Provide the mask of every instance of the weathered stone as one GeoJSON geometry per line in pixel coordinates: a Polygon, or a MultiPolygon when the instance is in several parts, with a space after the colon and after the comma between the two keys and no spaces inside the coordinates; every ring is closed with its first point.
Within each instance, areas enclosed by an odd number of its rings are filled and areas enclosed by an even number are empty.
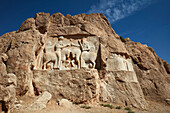
{"type": "Polygon", "coordinates": [[[126,59],[126,57],[124,56],[119,55],[121,54],[112,54],[108,60],[107,58],[106,65],[107,65],[106,70],[111,71],[134,71],[133,68],[132,62],[130,58],[126,59]]]}
{"type": "Polygon", "coordinates": [[[34,29],[32,28],[35,27],[35,22],[34,18],[30,18],[28,19],[24,22],[22,24],[19,29],[19,31],[25,31],[30,29],[34,29]]]}
{"type": "Polygon", "coordinates": [[[142,108],[146,108],[147,104],[145,100],[140,86],[135,73],[134,72],[126,71],[112,71],[108,72],[104,71],[100,71],[102,77],[104,75],[101,80],[101,91],[100,100],[106,102],[110,102],[127,105],[131,105],[135,107],[142,108]]]}
{"type": "MultiPolygon", "coordinates": [[[[48,34],[49,36],[53,36],[66,35],[75,35],[80,33],[81,32],[80,28],[73,26],[65,26],[63,27],[58,27],[54,29],[55,28],[50,27],[49,30],[48,34]]],[[[55,27],[55,24],[54,25],[55,27]]]]}
{"type": "Polygon", "coordinates": [[[131,105],[137,107],[145,108],[147,104],[144,98],[143,92],[147,98],[166,102],[169,97],[170,90],[169,87],[170,80],[169,76],[170,70],[168,63],[159,58],[156,54],[153,49],[144,45],[130,41],[130,39],[126,39],[123,43],[119,36],[115,33],[107,19],[103,14],[96,13],[87,15],[85,14],[81,14],[73,16],[69,15],[64,16],[60,13],[56,13],[50,16],[48,13],[41,13],[36,14],[35,18],[27,19],[21,26],[17,32],[6,33],[0,37],[0,53],[5,53],[8,57],[7,61],[4,56],[0,58],[0,75],[9,76],[5,79],[1,77],[2,84],[9,84],[12,88],[11,84],[16,87],[16,82],[12,75],[6,73],[15,73],[17,80],[17,86],[16,90],[18,96],[27,95],[38,95],[42,92],[47,91],[51,93],[56,100],[64,98],[76,103],[80,103],[97,101],[101,101],[124,104],[125,105],[131,105]]]}
{"type": "Polygon", "coordinates": [[[166,99],[169,98],[170,94],[170,86],[169,88],[170,83],[169,70],[169,66],[165,61],[158,57],[154,51],[151,47],[147,47],[146,45],[142,45],[141,43],[136,43],[129,40],[125,42],[126,47],[134,63],[134,68],[136,73],[141,87],[146,98],[147,98],[159,101],[166,102],[166,99]]]}
{"type": "Polygon", "coordinates": [[[72,102],[68,101],[70,100],[65,99],[61,99],[59,102],[59,106],[61,106],[67,108],[71,108],[73,106],[72,102]]]}
{"type": "Polygon", "coordinates": [[[0,111],[6,112],[10,112],[12,109],[14,105],[16,94],[16,89],[15,89],[17,85],[17,79],[15,75],[16,74],[11,73],[7,73],[5,62],[8,60],[8,56],[4,53],[0,54],[0,107],[1,105],[0,111]]]}
{"type": "Polygon", "coordinates": [[[98,101],[99,93],[99,78],[97,70],[85,70],[81,69],[79,70],[63,70],[59,71],[51,70],[42,70],[44,71],[36,70],[34,72],[34,76],[33,83],[35,84],[34,88],[35,87],[38,94],[46,90],[52,94],[54,99],[60,99],[64,98],[69,100],[73,102],[74,103],[80,103],[87,102],[98,101]]]}
{"type": "Polygon", "coordinates": [[[16,96],[16,89],[15,89],[17,84],[16,83],[16,76],[13,74],[7,74],[3,76],[1,74],[0,77],[0,105],[2,108],[1,107],[0,111],[9,112],[13,109],[16,96]]]}
{"type": "Polygon", "coordinates": [[[46,91],[42,93],[38,98],[38,99],[33,102],[27,109],[30,110],[34,110],[32,111],[37,110],[41,110],[47,107],[46,106],[46,105],[48,102],[52,97],[52,95],[48,92],[46,91]]]}
{"type": "Polygon", "coordinates": [[[166,101],[165,99],[166,103],[170,105],[170,99],[166,99],[166,101]]]}
{"type": "Polygon", "coordinates": [[[5,76],[7,73],[6,68],[6,64],[5,66],[4,62],[7,61],[8,57],[5,53],[1,53],[3,54],[0,54],[0,76],[5,76]]]}
{"type": "Polygon", "coordinates": [[[40,33],[45,34],[46,33],[49,26],[49,23],[50,15],[51,14],[47,13],[39,12],[41,13],[37,13],[35,17],[35,24],[40,33]]]}

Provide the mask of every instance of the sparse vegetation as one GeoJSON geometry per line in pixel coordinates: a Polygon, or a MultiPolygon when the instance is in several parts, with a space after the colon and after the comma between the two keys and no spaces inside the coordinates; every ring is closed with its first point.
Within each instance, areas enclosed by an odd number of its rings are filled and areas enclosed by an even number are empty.
{"type": "Polygon", "coordinates": [[[132,110],[128,107],[126,107],[125,110],[130,110],[128,111],[132,110]]]}
{"type": "Polygon", "coordinates": [[[101,106],[105,107],[109,107],[111,110],[113,107],[113,106],[109,104],[101,104],[101,106]]]}
{"type": "Polygon", "coordinates": [[[125,42],[125,40],[121,35],[120,37],[121,41],[124,42],[125,42]]]}
{"type": "Polygon", "coordinates": [[[117,106],[116,109],[121,109],[122,107],[121,106],[117,106]]]}
{"type": "Polygon", "coordinates": [[[133,111],[128,107],[127,107],[124,109],[129,111],[126,113],[136,113],[133,111]]]}
{"type": "Polygon", "coordinates": [[[80,108],[90,109],[92,107],[88,106],[84,105],[85,106],[80,106],[80,108]]]}
{"type": "Polygon", "coordinates": [[[130,110],[126,113],[135,113],[135,112],[130,110]]]}

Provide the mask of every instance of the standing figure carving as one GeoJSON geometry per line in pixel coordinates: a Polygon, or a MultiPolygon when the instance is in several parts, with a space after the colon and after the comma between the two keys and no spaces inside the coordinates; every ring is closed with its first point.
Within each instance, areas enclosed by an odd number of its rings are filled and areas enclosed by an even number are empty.
{"type": "Polygon", "coordinates": [[[84,39],[82,39],[80,44],[81,46],[82,53],[81,56],[81,67],[86,68],[93,68],[91,69],[95,68],[96,63],[95,62],[97,55],[95,52],[90,52],[90,46],[89,42],[88,42],[84,39]]]}
{"type": "Polygon", "coordinates": [[[44,62],[44,69],[46,70],[48,66],[46,65],[50,64],[50,68],[52,69],[56,66],[57,60],[56,54],[53,52],[55,44],[53,45],[52,46],[51,41],[48,41],[46,44],[44,49],[45,51],[43,58],[44,62]]]}
{"type": "MultiPolygon", "coordinates": [[[[64,45],[63,42],[63,38],[65,37],[61,36],[58,38],[58,43],[55,43],[56,51],[55,52],[57,56],[58,60],[57,58],[57,67],[54,67],[60,69],[61,65],[61,61],[64,60],[60,58],[63,57],[69,57],[69,49],[68,51],[64,51],[66,52],[65,55],[66,56],[60,56],[62,55],[61,52],[65,52],[60,50],[63,50],[61,49],[70,45],[64,45]]],[[[66,58],[63,59],[66,60],[66,58]]]]}

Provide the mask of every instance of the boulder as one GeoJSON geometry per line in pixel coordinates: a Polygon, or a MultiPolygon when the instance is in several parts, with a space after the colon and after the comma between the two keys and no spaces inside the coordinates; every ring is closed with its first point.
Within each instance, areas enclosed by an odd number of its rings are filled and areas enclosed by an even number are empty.
{"type": "Polygon", "coordinates": [[[71,108],[73,106],[72,102],[68,101],[70,100],[65,99],[61,99],[59,102],[59,106],[67,108],[71,108]]]}
{"type": "Polygon", "coordinates": [[[42,93],[38,98],[38,99],[33,102],[27,109],[30,110],[34,111],[35,110],[41,110],[45,108],[46,108],[46,106],[49,101],[52,97],[52,95],[48,92],[46,91],[42,93]]]}

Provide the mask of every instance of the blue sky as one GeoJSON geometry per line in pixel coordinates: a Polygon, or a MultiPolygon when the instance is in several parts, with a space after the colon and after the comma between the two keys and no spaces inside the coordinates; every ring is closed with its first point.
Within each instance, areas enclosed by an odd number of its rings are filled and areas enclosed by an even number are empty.
{"type": "Polygon", "coordinates": [[[158,56],[170,63],[170,0],[1,0],[0,11],[1,16],[0,17],[0,36],[7,32],[16,31],[20,26],[27,18],[34,17],[36,13],[40,12],[44,12],[52,14],[58,12],[60,12],[65,15],[68,14],[74,15],[84,13],[104,13],[109,20],[113,28],[117,34],[124,37],[124,38],[129,37],[133,41],[137,42],[141,42],[142,44],[146,44],[151,47],[155,50],[158,56]]]}

